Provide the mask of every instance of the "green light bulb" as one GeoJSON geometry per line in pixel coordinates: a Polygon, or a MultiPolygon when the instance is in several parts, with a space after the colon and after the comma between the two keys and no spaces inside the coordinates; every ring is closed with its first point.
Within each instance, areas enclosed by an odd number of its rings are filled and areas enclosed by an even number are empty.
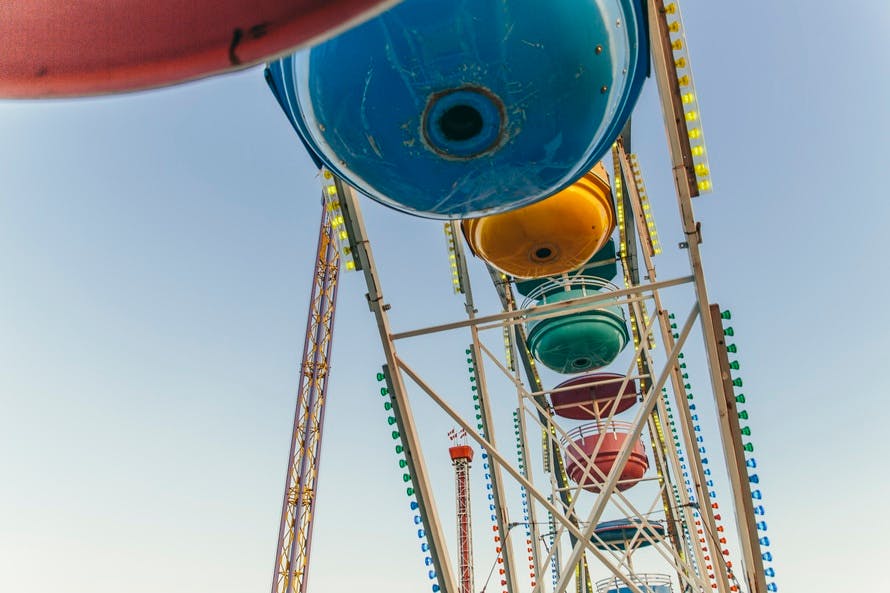
{"type": "Polygon", "coordinates": [[[397,444],[395,447],[395,451],[398,455],[399,454],[403,453],[404,449],[402,445],[397,444]]]}
{"type": "Polygon", "coordinates": [[[385,396],[389,393],[387,388],[385,387],[384,387],[380,389],[380,392],[381,396],[385,396]]]}
{"type": "Polygon", "coordinates": [[[735,344],[730,344],[728,345],[727,346],[727,351],[731,353],[737,353],[737,348],[735,344]]]}
{"type": "Polygon", "coordinates": [[[404,483],[405,482],[406,483],[411,481],[411,477],[408,473],[404,473],[402,477],[404,483]]]}
{"type": "Polygon", "coordinates": [[[723,319],[727,320],[731,319],[731,311],[727,309],[721,312],[721,319],[723,319]]]}
{"type": "Polygon", "coordinates": [[[741,378],[737,378],[732,381],[732,384],[737,387],[741,387],[743,386],[743,382],[741,378]]]}
{"type": "Polygon", "coordinates": [[[397,431],[392,431],[391,436],[394,441],[400,437],[400,433],[397,431]]]}
{"type": "Polygon", "coordinates": [[[738,417],[741,419],[743,419],[747,420],[749,417],[747,411],[742,411],[738,413],[738,417]]]}
{"type": "Polygon", "coordinates": [[[378,372],[376,375],[377,381],[382,381],[385,379],[385,375],[381,372],[378,372]]]}
{"type": "Polygon", "coordinates": [[[744,394],[740,394],[735,397],[735,401],[738,403],[745,403],[746,401],[746,399],[744,394]]]}
{"type": "Polygon", "coordinates": [[[745,443],[747,444],[744,444],[743,449],[748,452],[753,452],[754,450],[753,444],[749,443],[745,443]]]}
{"type": "Polygon", "coordinates": [[[734,330],[731,326],[724,329],[724,335],[729,336],[734,336],[734,330]]]}
{"type": "Polygon", "coordinates": [[[747,427],[742,427],[740,433],[746,436],[750,436],[751,432],[750,428],[746,426],[747,427]]]}
{"type": "Polygon", "coordinates": [[[388,424],[392,426],[393,425],[396,423],[396,419],[392,416],[391,416],[387,418],[387,420],[388,424]]]}
{"type": "Polygon", "coordinates": [[[407,465],[407,461],[403,459],[401,459],[398,461],[399,467],[404,469],[407,465]]]}
{"type": "Polygon", "coordinates": [[[734,370],[739,370],[740,368],[739,362],[737,361],[732,361],[729,363],[729,367],[734,370]]]}
{"type": "Polygon", "coordinates": [[[683,379],[688,379],[689,377],[688,373],[684,373],[681,375],[683,379]]]}
{"type": "Polygon", "coordinates": [[[384,409],[388,411],[392,408],[392,406],[391,402],[387,401],[385,402],[384,403],[384,409]]]}
{"type": "Polygon", "coordinates": [[[413,496],[415,492],[415,491],[412,487],[408,487],[406,490],[406,494],[409,496],[413,496]]]}

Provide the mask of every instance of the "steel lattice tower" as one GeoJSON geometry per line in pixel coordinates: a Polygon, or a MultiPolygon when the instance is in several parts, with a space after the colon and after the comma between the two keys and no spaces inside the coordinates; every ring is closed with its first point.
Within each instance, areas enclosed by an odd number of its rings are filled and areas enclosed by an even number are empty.
{"type": "Polygon", "coordinates": [[[324,197],[305,338],[285,489],[283,501],[271,593],[306,593],[307,580],[321,445],[335,308],[340,267],[340,257],[334,229],[339,224],[334,191],[324,197]]]}
{"type": "Polygon", "coordinates": [[[469,470],[473,455],[473,449],[465,443],[466,432],[462,431],[460,438],[454,430],[448,434],[452,441],[462,439],[460,443],[449,448],[449,452],[455,471],[456,510],[459,547],[459,593],[472,593],[474,584],[473,573],[472,528],[471,520],[469,486],[469,470]]]}

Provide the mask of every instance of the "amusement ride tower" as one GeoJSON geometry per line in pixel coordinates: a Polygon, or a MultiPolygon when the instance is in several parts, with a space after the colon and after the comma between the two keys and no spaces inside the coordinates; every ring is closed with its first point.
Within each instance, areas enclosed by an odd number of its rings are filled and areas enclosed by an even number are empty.
{"type": "Polygon", "coordinates": [[[457,431],[453,430],[449,432],[449,438],[454,444],[448,450],[454,467],[455,479],[455,500],[457,521],[458,543],[458,555],[459,593],[473,593],[474,580],[473,571],[472,527],[470,503],[469,470],[473,457],[473,449],[466,443],[466,430],[457,431]]]}

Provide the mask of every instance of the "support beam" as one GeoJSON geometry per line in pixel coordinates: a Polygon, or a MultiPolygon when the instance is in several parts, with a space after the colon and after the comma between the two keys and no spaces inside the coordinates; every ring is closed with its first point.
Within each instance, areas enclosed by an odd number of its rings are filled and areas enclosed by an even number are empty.
{"type": "Polygon", "coordinates": [[[727,412],[722,421],[726,422],[730,439],[724,442],[724,451],[733,492],[735,517],[741,541],[745,565],[745,577],[749,591],[766,591],[766,579],[759,543],[750,485],[744,452],[742,437],[726,346],[719,304],[712,304],[710,308],[710,319],[715,337],[723,385],[724,400],[727,412]]]}
{"type": "Polygon", "coordinates": [[[430,553],[442,593],[455,593],[459,591],[445,541],[444,534],[427,471],[418,434],[401,372],[398,372],[396,347],[392,339],[388,311],[390,306],[384,302],[378,275],[357,200],[352,189],[337,180],[337,186],[345,224],[356,267],[363,271],[368,291],[366,296],[369,307],[376,319],[386,361],[387,368],[396,371],[388,373],[390,390],[398,415],[401,437],[414,481],[415,493],[420,509],[424,527],[430,547],[430,553]]]}

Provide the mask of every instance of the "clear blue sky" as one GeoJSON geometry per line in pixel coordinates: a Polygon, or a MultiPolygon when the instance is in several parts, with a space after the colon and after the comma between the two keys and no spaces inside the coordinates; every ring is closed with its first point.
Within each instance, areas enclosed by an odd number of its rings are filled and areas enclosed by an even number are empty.
{"type": "MultiPolygon", "coordinates": [[[[316,175],[257,69],[168,89],[105,99],[0,104],[0,592],[36,593],[60,586],[70,593],[262,592],[270,582],[318,215],[316,175]]],[[[851,8],[824,2],[713,3],[687,0],[683,5],[716,192],[695,202],[704,227],[706,268],[713,299],[732,308],[780,591],[814,591],[874,588],[872,578],[888,553],[888,515],[886,337],[890,334],[884,249],[890,218],[885,182],[890,132],[890,7],[879,0],[851,8]]],[[[429,589],[373,375],[383,359],[359,274],[343,277],[312,574],[314,591],[383,590],[399,593],[429,589]]],[[[440,224],[400,215],[365,200],[364,209],[395,326],[400,329],[463,317],[461,303],[452,295],[440,224]]],[[[636,112],[634,149],[640,156],[666,252],[658,262],[661,278],[683,273],[684,263],[659,110],[650,80],[636,112]]],[[[419,340],[404,352],[455,394],[466,390],[466,380],[428,362],[433,353],[461,362],[466,336],[443,343],[419,340]]],[[[451,494],[445,422],[424,404],[417,404],[444,504],[451,494]]],[[[478,537],[479,573],[488,571],[490,542],[478,537]]],[[[491,291],[478,282],[481,307],[494,310],[491,291]]],[[[694,376],[704,394],[705,374],[694,376]]]]}

